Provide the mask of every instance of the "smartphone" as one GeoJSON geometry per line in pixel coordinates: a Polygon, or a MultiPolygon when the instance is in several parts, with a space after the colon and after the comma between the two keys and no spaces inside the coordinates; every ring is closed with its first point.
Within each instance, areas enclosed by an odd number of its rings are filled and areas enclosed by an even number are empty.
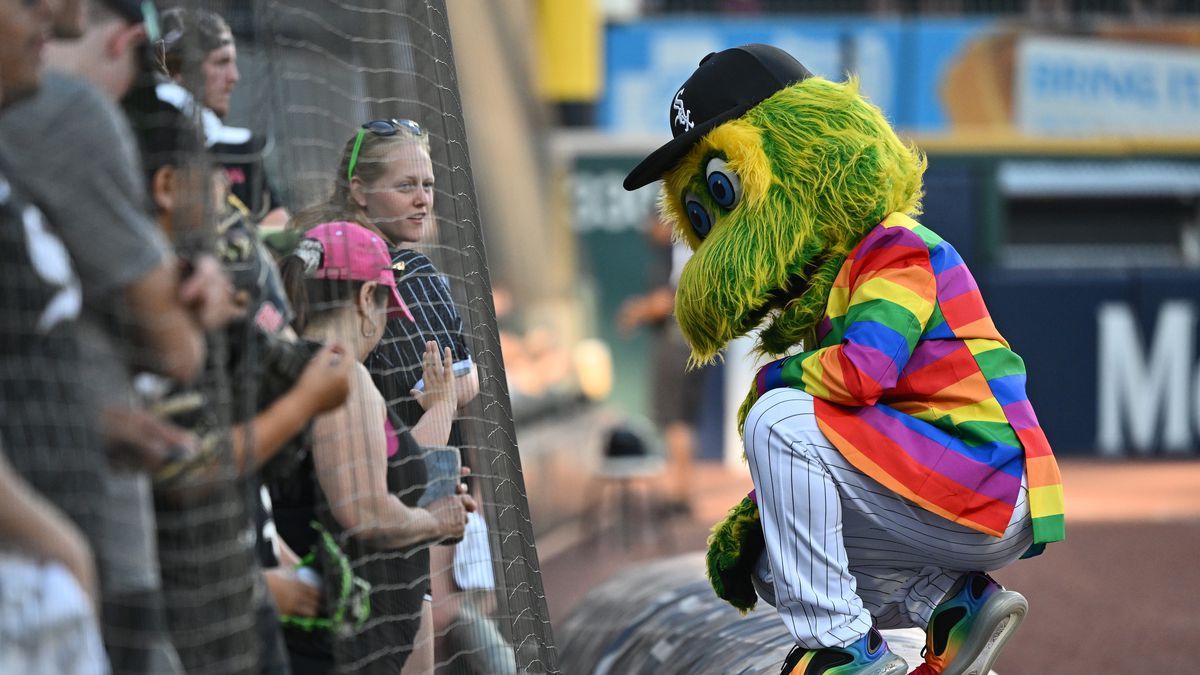
{"type": "Polygon", "coordinates": [[[461,458],[459,448],[444,446],[433,446],[424,448],[425,452],[424,458],[427,472],[427,482],[425,492],[418,501],[418,507],[424,507],[441,498],[455,494],[461,479],[461,458]]]}
{"type": "Polygon", "coordinates": [[[461,377],[467,375],[471,370],[473,366],[472,358],[468,357],[462,360],[457,361],[452,365],[454,377],[461,377]]]}
{"type": "MultiPolygon", "coordinates": [[[[455,377],[462,377],[468,374],[471,370],[473,366],[472,358],[468,357],[464,359],[453,363],[452,370],[455,377]]],[[[424,381],[422,377],[412,388],[422,391],[424,390],[424,381]]]]}

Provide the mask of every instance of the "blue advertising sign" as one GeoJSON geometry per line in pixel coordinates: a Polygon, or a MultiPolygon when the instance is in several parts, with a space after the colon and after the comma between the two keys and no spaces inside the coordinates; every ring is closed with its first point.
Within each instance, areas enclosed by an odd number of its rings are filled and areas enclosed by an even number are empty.
{"type": "Polygon", "coordinates": [[[916,22],[894,19],[781,17],[771,19],[687,18],[653,19],[607,27],[605,92],[600,103],[600,124],[609,131],[669,135],[668,110],[669,97],[708,53],[751,42],[771,43],[793,54],[815,74],[841,81],[848,72],[857,74],[864,93],[888,114],[897,127],[916,131],[938,131],[947,124],[939,89],[943,72],[967,42],[997,26],[991,19],[927,20],[916,22]]]}

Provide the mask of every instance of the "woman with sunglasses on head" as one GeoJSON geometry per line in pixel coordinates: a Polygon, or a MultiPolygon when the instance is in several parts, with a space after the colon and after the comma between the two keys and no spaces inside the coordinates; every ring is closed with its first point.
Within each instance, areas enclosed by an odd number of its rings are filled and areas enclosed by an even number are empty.
{"type": "Polygon", "coordinates": [[[324,203],[296,215],[292,227],[300,227],[338,216],[360,223],[383,237],[389,248],[399,291],[408,303],[414,317],[414,322],[391,321],[381,345],[367,362],[388,402],[409,425],[424,412],[410,393],[420,380],[420,357],[425,341],[434,339],[441,347],[453,350],[459,407],[464,406],[479,393],[479,381],[463,336],[463,320],[456,307],[445,279],[428,257],[410,247],[426,239],[433,221],[434,177],[428,134],[417,122],[405,119],[367,121],[345,145],[334,182],[333,195],[324,203]]]}
{"type": "MultiPolygon", "coordinates": [[[[392,410],[408,426],[425,415],[446,415],[447,422],[479,393],[479,380],[463,335],[463,322],[442,274],[428,257],[410,247],[426,239],[433,220],[435,180],[428,133],[415,121],[404,119],[384,119],[367,122],[345,143],[335,178],[333,194],[328,201],[298,214],[292,221],[302,227],[335,217],[360,222],[387,241],[399,292],[412,311],[414,321],[389,320],[384,337],[365,363],[392,410]],[[444,412],[435,412],[413,395],[421,385],[422,352],[427,341],[433,341],[453,354],[456,397],[455,406],[444,412]]],[[[433,668],[432,635],[433,622],[432,595],[427,597],[418,648],[411,662],[413,673],[433,668]]],[[[487,533],[480,516],[475,515],[473,531],[487,533]]],[[[456,432],[450,432],[448,445],[461,447],[456,432]]],[[[430,589],[428,571],[423,579],[426,594],[430,589]]]]}
{"type": "MultiPolygon", "coordinates": [[[[388,251],[381,238],[357,224],[337,220],[307,230],[295,252],[283,259],[281,270],[297,317],[293,325],[307,340],[342,343],[355,360],[349,395],[344,406],[315,420],[309,457],[303,463],[315,478],[271,487],[276,529],[283,539],[301,555],[313,552],[324,583],[324,618],[314,621],[285,621],[285,632],[294,674],[337,672],[399,673],[412,652],[423,609],[423,592],[413,583],[428,571],[428,551],[417,544],[461,537],[474,502],[462,489],[418,507],[427,478],[421,445],[438,445],[449,432],[444,413],[428,412],[408,430],[391,418],[383,398],[361,361],[378,345],[389,311],[407,322],[405,303],[397,294],[388,251]],[[369,609],[347,589],[357,586],[348,573],[369,583],[369,609]],[[315,521],[331,536],[335,546],[310,524],[315,521]],[[343,559],[350,565],[338,570],[343,559]]],[[[444,411],[454,404],[450,354],[430,342],[422,356],[426,386],[421,398],[434,411],[444,411]]]]}

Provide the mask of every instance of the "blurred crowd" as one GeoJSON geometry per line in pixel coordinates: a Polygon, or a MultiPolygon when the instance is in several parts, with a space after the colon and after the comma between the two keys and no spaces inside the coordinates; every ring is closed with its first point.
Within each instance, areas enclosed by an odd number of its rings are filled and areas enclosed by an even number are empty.
{"type": "MultiPolygon", "coordinates": [[[[438,654],[467,654],[474,672],[513,672],[513,651],[496,629],[493,566],[471,453],[462,451],[461,412],[480,393],[479,377],[446,276],[417,248],[434,217],[434,178],[427,133],[417,120],[369,120],[343,140],[340,165],[329,168],[327,201],[289,214],[261,160],[263,142],[253,131],[229,125],[225,119],[240,79],[233,33],[217,13],[138,0],[0,0],[0,391],[0,673],[227,673],[432,672],[438,654]]],[[[549,376],[558,368],[532,335],[513,356],[542,362],[536,370],[549,376]]]]}

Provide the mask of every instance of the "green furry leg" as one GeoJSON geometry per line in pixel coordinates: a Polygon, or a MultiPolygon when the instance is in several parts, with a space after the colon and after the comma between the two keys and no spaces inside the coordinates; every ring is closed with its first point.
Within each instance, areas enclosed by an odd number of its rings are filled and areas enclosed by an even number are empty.
{"type": "Polygon", "coordinates": [[[732,508],[726,518],[714,527],[708,539],[707,564],[707,575],[717,596],[728,602],[743,614],[754,608],[758,598],[751,581],[755,565],[765,546],[757,505],[747,496],[739,504],[732,508]]]}

